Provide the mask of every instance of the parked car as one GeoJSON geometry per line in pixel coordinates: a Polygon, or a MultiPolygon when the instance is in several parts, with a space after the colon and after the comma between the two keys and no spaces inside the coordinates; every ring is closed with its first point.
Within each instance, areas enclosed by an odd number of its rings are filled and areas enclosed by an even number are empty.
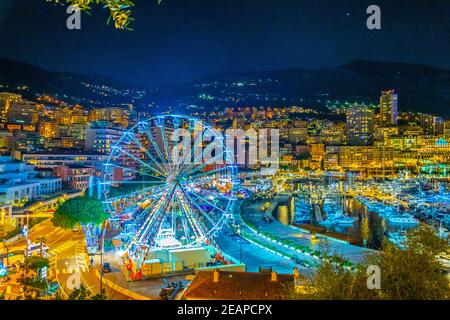
{"type": "Polygon", "coordinates": [[[174,287],[168,287],[166,288],[162,288],[160,293],[159,296],[164,300],[168,300],[171,295],[175,289],[174,287]]]}
{"type": "Polygon", "coordinates": [[[110,263],[104,263],[103,266],[102,271],[103,269],[103,273],[110,273],[111,271],[110,263]]]}

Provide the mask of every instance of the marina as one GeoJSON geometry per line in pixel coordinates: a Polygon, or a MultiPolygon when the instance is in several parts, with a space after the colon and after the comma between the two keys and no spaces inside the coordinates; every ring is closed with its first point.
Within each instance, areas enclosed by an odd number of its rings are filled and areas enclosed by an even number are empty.
{"type": "Polygon", "coordinates": [[[290,203],[280,205],[275,215],[280,222],[343,240],[355,245],[376,249],[380,248],[384,239],[388,240],[401,248],[405,248],[406,234],[408,230],[415,228],[423,223],[433,226],[440,238],[448,238],[448,230],[450,223],[450,195],[445,189],[445,184],[425,183],[415,180],[407,181],[388,181],[374,182],[364,185],[357,183],[352,186],[348,184],[332,182],[328,184],[308,183],[298,186],[298,190],[292,198],[290,203]]]}

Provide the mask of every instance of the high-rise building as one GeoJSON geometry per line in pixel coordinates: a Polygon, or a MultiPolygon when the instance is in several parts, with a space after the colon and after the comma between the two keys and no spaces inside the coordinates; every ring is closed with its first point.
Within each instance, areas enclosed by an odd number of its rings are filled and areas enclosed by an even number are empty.
{"type": "MultiPolygon", "coordinates": [[[[123,130],[112,124],[107,122],[93,122],[87,127],[85,147],[87,151],[105,154],[111,154],[113,149],[113,148],[122,136],[123,130]]],[[[138,159],[142,157],[143,155],[139,145],[135,143],[125,143],[118,148],[114,154],[117,168],[116,169],[120,171],[120,180],[130,180],[136,177],[136,171],[138,171],[143,164],[138,159]]],[[[141,138],[137,137],[138,141],[141,138]]]]}
{"type": "Polygon", "coordinates": [[[13,136],[10,141],[11,147],[14,151],[25,152],[33,152],[42,151],[45,149],[44,140],[45,140],[39,133],[35,132],[20,131],[16,130],[17,131],[13,131],[13,136]]]}
{"type": "Polygon", "coordinates": [[[16,94],[5,92],[1,92],[0,95],[0,123],[4,123],[6,120],[7,114],[10,107],[11,103],[16,103],[22,100],[22,96],[18,94],[16,94]]]}
{"type": "Polygon", "coordinates": [[[89,186],[91,179],[95,174],[95,168],[91,167],[79,165],[72,165],[68,166],[64,165],[55,168],[54,170],[57,176],[61,178],[65,186],[71,189],[80,190],[85,191],[89,186]]]}
{"type": "Polygon", "coordinates": [[[442,117],[426,114],[421,114],[420,119],[420,124],[422,128],[425,135],[438,135],[443,133],[444,131],[444,121],[442,117]]]}
{"type": "Polygon", "coordinates": [[[385,126],[398,125],[398,96],[394,90],[388,90],[386,91],[382,91],[382,94],[380,98],[380,125],[385,126]]]}
{"type": "Polygon", "coordinates": [[[366,106],[353,106],[355,107],[348,108],[346,113],[347,121],[346,119],[347,141],[347,145],[370,145],[373,141],[373,111],[370,107],[366,106]]]}
{"type": "Polygon", "coordinates": [[[345,146],[339,148],[339,165],[343,168],[348,169],[353,168],[358,169],[369,168],[373,168],[377,167],[382,169],[383,165],[391,164],[393,157],[393,150],[386,148],[382,148],[371,146],[345,146]]]}
{"type": "Polygon", "coordinates": [[[323,129],[321,133],[322,140],[321,140],[325,145],[332,146],[337,145],[341,145],[345,138],[346,124],[344,123],[332,123],[334,124],[330,124],[328,128],[323,129]]]}
{"type": "Polygon", "coordinates": [[[110,123],[101,121],[91,123],[87,128],[86,133],[86,140],[85,147],[87,151],[95,152],[102,154],[109,154],[114,144],[118,142],[122,134],[122,130],[111,125],[110,123]]]}
{"type": "Polygon", "coordinates": [[[85,146],[86,134],[87,129],[87,125],[83,124],[74,123],[69,125],[63,126],[59,126],[59,137],[70,137],[74,138],[75,142],[75,147],[80,148],[84,148],[85,146]]]}
{"type": "Polygon", "coordinates": [[[53,120],[47,119],[43,119],[39,121],[39,134],[44,137],[47,138],[56,138],[58,133],[57,126],[56,122],[53,120]]]}
{"type": "Polygon", "coordinates": [[[311,153],[311,164],[310,164],[312,169],[320,169],[322,168],[322,164],[325,153],[325,145],[323,144],[311,144],[310,155],[311,153]]]}
{"type": "Polygon", "coordinates": [[[297,143],[302,142],[306,142],[308,134],[308,124],[310,124],[306,121],[294,121],[289,129],[288,136],[289,143],[290,142],[297,143]]]}
{"type": "Polygon", "coordinates": [[[375,127],[374,130],[374,139],[378,141],[384,141],[384,140],[389,138],[389,137],[398,135],[399,133],[399,129],[398,127],[394,127],[391,126],[387,127],[375,127]]]}
{"type": "Polygon", "coordinates": [[[327,146],[325,150],[324,161],[324,169],[327,170],[338,170],[339,168],[339,152],[340,146],[327,146]]]}
{"type": "Polygon", "coordinates": [[[13,134],[14,133],[5,130],[1,130],[0,133],[0,155],[3,155],[10,154],[12,148],[11,141],[13,134]]]}
{"type": "Polygon", "coordinates": [[[94,153],[74,150],[57,150],[53,151],[47,151],[39,153],[38,152],[30,153],[24,153],[20,159],[39,168],[49,168],[53,169],[62,166],[72,166],[76,165],[94,168],[99,176],[101,172],[104,164],[108,159],[108,155],[94,153]]]}
{"type": "Polygon", "coordinates": [[[15,207],[21,207],[33,200],[50,196],[57,192],[61,191],[62,187],[61,178],[56,177],[43,179],[37,177],[35,172],[33,166],[28,165],[24,162],[14,160],[11,156],[2,156],[0,159],[0,179],[2,182],[0,185],[0,199],[4,202],[8,201],[10,203],[15,207]]]}
{"type": "Polygon", "coordinates": [[[129,122],[130,110],[125,109],[121,108],[97,108],[99,109],[94,109],[89,113],[89,117],[91,121],[106,121],[118,124],[125,128],[129,127],[129,122]]]}
{"type": "Polygon", "coordinates": [[[29,101],[21,100],[23,101],[11,103],[7,112],[7,122],[17,124],[25,125],[36,124],[38,120],[38,113],[37,104],[33,102],[29,101]]]}
{"type": "Polygon", "coordinates": [[[444,123],[444,135],[449,136],[450,138],[450,120],[446,120],[444,123]]]}

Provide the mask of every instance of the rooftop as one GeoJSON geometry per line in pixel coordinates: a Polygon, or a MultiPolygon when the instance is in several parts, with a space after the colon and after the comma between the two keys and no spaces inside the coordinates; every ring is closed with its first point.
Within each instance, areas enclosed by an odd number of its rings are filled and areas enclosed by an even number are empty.
{"type": "Polygon", "coordinates": [[[290,291],[294,286],[294,274],[288,274],[265,273],[251,272],[214,271],[213,271],[200,271],[189,286],[183,296],[187,299],[215,299],[224,300],[228,299],[233,300],[285,300],[290,299],[290,291]],[[218,280],[214,281],[214,272],[218,272],[218,280]]]}
{"type": "Polygon", "coordinates": [[[86,155],[101,156],[105,156],[108,154],[103,154],[96,152],[87,151],[75,149],[54,149],[50,151],[41,152],[37,152],[23,153],[23,155],[86,155]]]}

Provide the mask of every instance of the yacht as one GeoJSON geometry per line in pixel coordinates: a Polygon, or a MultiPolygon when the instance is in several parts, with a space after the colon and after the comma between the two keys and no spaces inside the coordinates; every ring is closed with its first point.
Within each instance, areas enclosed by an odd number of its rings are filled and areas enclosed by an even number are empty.
{"type": "Polygon", "coordinates": [[[334,219],[328,219],[324,220],[320,222],[319,221],[319,225],[326,227],[328,227],[336,225],[336,223],[334,219]]]}
{"type": "Polygon", "coordinates": [[[419,221],[415,218],[409,215],[401,215],[399,216],[390,216],[386,218],[389,223],[392,224],[398,225],[415,226],[419,224],[419,221]]]}
{"type": "Polygon", "coordinates": [[[336,219],[338,225],[353,225],[355,223],[356,219],[356,218],[348,216],[343,216],[336,219]]]}
{"type": "Polygon", "coordinates": [[[387,232],[386,235],[390,242],[402,249],[406,249],[406,246],[407,238],[405,234],[401,232],[387,232]]]}
{"type": "Polygon", "coordinates": [[[334,225],[341,226],[350,226],[354,224],[356,220],[356,218],[348,216],[346,216],[341,213],[336,213],[338,214],[331,215],[327,215],[327,219],[319,223],[321,225],[326,227],[329,226],[336,226],[334,225]]]}

